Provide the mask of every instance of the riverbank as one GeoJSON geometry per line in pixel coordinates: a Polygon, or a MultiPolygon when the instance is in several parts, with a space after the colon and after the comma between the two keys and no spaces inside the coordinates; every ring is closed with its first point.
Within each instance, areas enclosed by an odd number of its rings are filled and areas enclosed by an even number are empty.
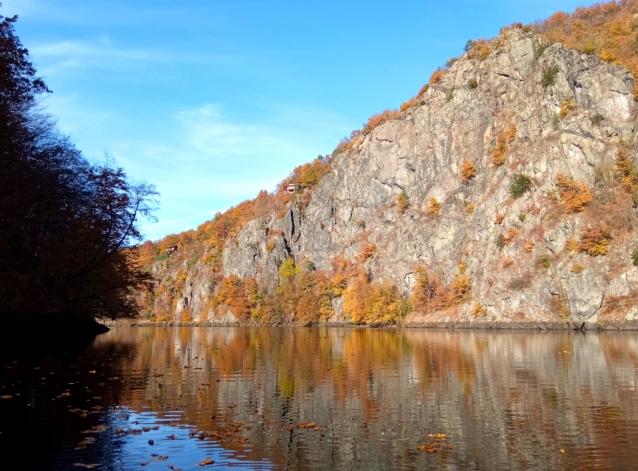
{"type": "Polygon", "coordinates": [[[360,325],[347,322],[333,322],[317,324],[301,324],[297,323],[269,324],[230,322],[154,322],[138,319],[120,319],[113,321],[109,319],[99,319],[99,322],[108,327],[117,327],[121,326],[134,327],[308,327],[312,326],[327,327],[389,328],[432,329],[466,329],[489,330],[557,330],[608,331],[638,331],[638,320],[610,320],[603,322],[575,324],[569,321],[549,321],[545,322],[517,321],[486,321],[476,320],[472,322],[452,321],[438,321],[434,322],[420,321],[410,321],[399,325],[392,324],[360,325]]]}

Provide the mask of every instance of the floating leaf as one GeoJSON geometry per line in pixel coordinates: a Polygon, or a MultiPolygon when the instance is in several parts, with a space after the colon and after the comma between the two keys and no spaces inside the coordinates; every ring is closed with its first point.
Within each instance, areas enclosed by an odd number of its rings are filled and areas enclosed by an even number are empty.
{"type": "Polygon", "coordinates": [[[200,466],[205,466],[214,464],[214,461],[208,458],[206,458],[201,462],[196,463],[200,466]]]}

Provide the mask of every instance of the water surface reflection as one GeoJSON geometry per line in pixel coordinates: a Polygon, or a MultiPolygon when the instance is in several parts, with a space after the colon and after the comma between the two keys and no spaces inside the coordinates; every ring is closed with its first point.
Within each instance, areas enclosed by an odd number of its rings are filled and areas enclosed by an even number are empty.
{"type": "Polygon", "coordinates": [[[197,463],[214,460],[210,467],[230,466],[246,469],[631,469],[638,460],[638,409],[635,405],[638,370],[638,336],[623,333],[513,332],[352,329],[336,328],[116,328],[99,338],[85,351],[28,358],[5,358],[1,393],[12,398],[0,401],[2,417],[0,445],[43,469],[67,469],[74,464],[100,464],[102,469],[142,469],[201,469],[197,463]],[[432,438],[431,434],[446,434],[445,439],[432,438]]]}

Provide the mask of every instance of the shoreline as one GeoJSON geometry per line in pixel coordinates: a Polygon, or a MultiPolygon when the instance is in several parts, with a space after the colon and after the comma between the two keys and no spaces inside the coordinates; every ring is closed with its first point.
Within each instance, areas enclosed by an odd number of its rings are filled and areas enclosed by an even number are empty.
{"type": "Polygon", "coordinates": [[[618,322],[594,323],[584,323],[580,326],[569,321],[559,322],[500,322],[496,321],[480,322],[408,322],[404,324],[370,325],[361,325],[343,322],[337,323],[302,324],[298,323],[272,324],[264,324],[233,322],[205,322],[201,323],[193,322],[188,323],[174,322],[152,322],[129,319],[121,319],[113,321],[106,319],[97,319],[98,322],[109,328],[114,327],[329,327],[382,329],[398,329],[405,328],[412,329],[489,330],[548,331],[552,330],[593,331],[638,331],[638,320],[618,322]]]}

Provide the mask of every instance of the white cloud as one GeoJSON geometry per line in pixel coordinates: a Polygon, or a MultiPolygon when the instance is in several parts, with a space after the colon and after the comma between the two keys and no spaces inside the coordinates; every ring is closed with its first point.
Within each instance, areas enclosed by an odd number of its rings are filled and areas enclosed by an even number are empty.
{"type": "MultiPolygon", "coordinates": [[[[161,207],[157,215],[160,222],[144,225],[143,229],[150,238],[157,239],[166,234],[195,228],[220,210],[224,210],[246,199],[254,198],[261,189],[274,190],[276,184],[288,174],[296,165],[312,160],[318,153],[320,139],[313,139],[297,127],[279,123],[277,116],[271,120],[279,125],[266,125],[235,122],[226,115],[222,106],[218,104],[208,104],[203,106],[179,112],[174,118],[175,128],[171,135],[163,135],[156,141],[120,141],[109,149],[131,176],[148,180],[156,185],[161,194],[161,207]]],[[[315,130],[323,132],[335,125],[333,120],[322,121],[322,114],[317,111],[315,120],[311,123],[315,130]]]]}

